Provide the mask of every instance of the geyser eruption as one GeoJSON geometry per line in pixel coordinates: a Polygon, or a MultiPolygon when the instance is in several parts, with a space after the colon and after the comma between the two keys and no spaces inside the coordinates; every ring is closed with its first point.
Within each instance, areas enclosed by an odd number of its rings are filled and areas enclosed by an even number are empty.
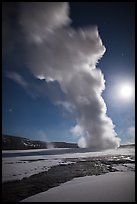
{"type": "Polygon", "coordinates": [[[44,2],[42,3],[34,2],[32,3],[25,3],[21,4],[21,8],[20,23],[25,34],[27,47],[26,51],[27,53],[27,64],[32,73],[39,79],[44,79],[49,83],[54,83],[54,81],[58,81],[62,90],[66,95],[67,101],[56,101],[56,104],[69,104],[69,109],[71,109],[75,112],[76,120],[76,126],[71,128],[71,133],[78,137],[78,145],[81,147],[90,147],[94,150],[99,150],[111,148],[115,148],[119,146],[120,140],[114,130],[114,126],[111,119],[106,114],[107,109],[104,101],[101,95],[103,90],[105,89],[105,82],[104,77],[100,69],[96,67],[98,60],[103,56],[105,49],[99,36],[97,27],[94,26],[89,28],[77,29],[72,28],[70,24],[71,21],[68,15],[69,11],[69,7],[68,3],[62,2],[44,2]]]}

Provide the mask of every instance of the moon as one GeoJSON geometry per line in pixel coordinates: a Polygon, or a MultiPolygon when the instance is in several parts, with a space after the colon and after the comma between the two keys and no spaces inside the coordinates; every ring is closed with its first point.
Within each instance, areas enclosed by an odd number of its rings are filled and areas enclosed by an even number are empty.
{"type": "Polygon", "coordinates": [[[124,84],[120,84],[119,88],[118,93],[119,98],[127,101],[133,98],[134,94],[134,88],[132,84],[126,83],[122,83],[124,84]]]}
{"type": "Polygon", "coordinates": [[[110,102],[113,107],[114,105],[114,107],[123,109],[124,108],[128,106],[126,105],[134,105],[135,99],[135,83],[134,79],[125,80],[120,78],[118,78],[114,80],[112,86],[109,87],[108,95],[107,95],[110,102]]]}

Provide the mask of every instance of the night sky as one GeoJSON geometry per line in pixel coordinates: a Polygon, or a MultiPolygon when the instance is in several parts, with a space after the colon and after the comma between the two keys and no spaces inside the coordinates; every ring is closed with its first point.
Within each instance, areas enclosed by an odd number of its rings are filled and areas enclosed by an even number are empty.
{"type": "MultiPolygon", "coordinates": [[[[20,7],[20,3],[3,3],[3,36],[2,40],[3,44],[2,81],[2,130],[3,134],[15,135],[37,140],[74,142],[77,142],[78,138],[71,134],[70,129],[76,124],[74,114],[69,112],[62,106],[55,104],[55,101],[65,98],[65,94],[61,91],[60,87],[56,80],[51,86],[50,84],[44,80],[40,80],[33,75],[26,62],[26,48],[24,44],[25,39],[24,34],[19,23],[20,7]]],[[[107,107],[107,114],[114,123],[116,132],[121,139],[121,143],[134,143],[135,119],[134,97],[129,100],[125,99],[119,99],[117,96],[119,89],[114,87],[124,82],[131,83],[134,87],[135,57],[135,18],[134,3],[130,2],[116,3],[112,3],[90,2],[86,3],[82,2],[79,3],[73,2],[69,3],[70,8],[69,12],[69,16],[71,20],[70,26],[75,29],[97,25],[100,37],[106,49],[105,53],[96,65],[101,69],[105,79],[105,85],[106,87],[102,95],[107,107]]]]}

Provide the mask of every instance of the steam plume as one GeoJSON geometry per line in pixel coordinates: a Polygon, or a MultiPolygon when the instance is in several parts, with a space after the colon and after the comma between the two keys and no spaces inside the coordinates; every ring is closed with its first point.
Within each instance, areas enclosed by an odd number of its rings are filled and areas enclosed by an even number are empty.
{"type": "MultiPolygon", "coordinates": [[[[71,133],[78,137],[78,145],[81,147],[90,147],[95,150],[102,149],[115,148],[119,146],[120,139],[117,136],[111,119],[106,114],[107,109],[104,101],[101,95],[103,90],[105,89],[105,82],[104,77],[100,69],[96,67],[98,60],[103,56],[105,49],[100,38],[97,27],[95,26],[88,28],[74,30],[70,25],[71,21],[68,15],[69,13],[69,7],[68,3],[62,2],[46,2],[40,3],[36,2],[34,3],[22,3],[21,8],[20,22],[27,40],[27,54],[28,60],[27,60],[29,68],[36,77],[40,79],[44,79],[49,83],[54,83],[55,79],[59,83],[62,90],[66,95],[68,104],[72,104],[72,106],[76,116],[76,126],[71,128],[71,133]]],[[[64,103],[59,101],[59,104],[64,103]]]]}

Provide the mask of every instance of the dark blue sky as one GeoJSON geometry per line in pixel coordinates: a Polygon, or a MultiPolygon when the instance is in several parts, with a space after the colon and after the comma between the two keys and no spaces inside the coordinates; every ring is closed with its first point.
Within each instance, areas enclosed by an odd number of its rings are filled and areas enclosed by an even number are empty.
{"type": "MultiPolygon", "coordinates": [[[[11,31],[11,36],[15,33],[14,39],[17,34],[18,40],[14,49],[10,44],[11,38],[9,38],[8,46],[9,52],[4,50],[3,63],[3,77],[2,100],[2,112],[3,134],[7,134],[21,136],[39,140],[59,141],[76,142],[78,139],[71,135],[69,130],[75,123],[75,118],[60,107],[53,103],[54,97],[58,98],[62,94],[57,84],[53,86],[50,93],[46,93],[46,82],[42,82],[32,76],[26,67],[24,60],[23,47],[20,48],[20,44],[23,44],[18,36],[18,26],[16,20],[16,9],[13,5],[13,12],[15,9],[15,14],[11,20],[11,25],[14,25],[11,31]],[[32,84],[27,90],[14,81],[5,76],[8,71],[17,71],[28,81],[32,84]],[[33,87],[38,87],[37,89],[33,87]]],[[[97,65],[103,72],[106,82],[106,88],[103,93],[103,97],[107,105],[107,112],[116,126],[115,129],[118,135],[122,139],[122,143],[126,142],[131,139],[127,129],[134,128],[134,101],[128,103],[124,103],[121,101],[113,101],[113,87],[117,81],[134,81],[135,63],[135,18],[134,3],[129,2],[119,3],[103,3],[97,2],[77,3],[70,3],[70,17],[72,20],[71,26],[75,28],[84,27],[97,24],[101,38],[106,48],[106,52],[103,57],[97,65]]]]}

